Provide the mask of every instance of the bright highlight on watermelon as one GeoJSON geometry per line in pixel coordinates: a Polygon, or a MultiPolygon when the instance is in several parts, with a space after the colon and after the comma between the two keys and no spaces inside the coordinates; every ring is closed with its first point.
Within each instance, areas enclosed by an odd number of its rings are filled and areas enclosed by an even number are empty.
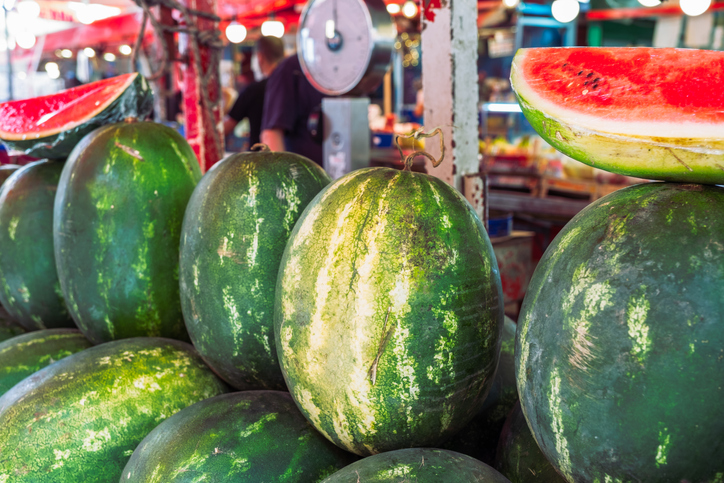
{"type": "Polygon", "coordinates": [[[583,163],[612,172],[651,179],[712,184],[724,183],[724,52],[681,49],[627,48],[539,48],[519,50],[513,61],[511,83],[524,113],[536,131],[558,150],[583,163]]]}
{"type": "Polygon", "coordinates": [[[51,95],[22,100],[12,101],[0,104],[0,139],[9,149],[23,151],[28,155],[40,158],[61,159],[66,158],[78,141],[89,132],[103,125],[121,121],[129,117],[143,119],[151,112],[153,104],[153,95],[146,79],[138,73],[130,73],[86,84],[51,95]]]}

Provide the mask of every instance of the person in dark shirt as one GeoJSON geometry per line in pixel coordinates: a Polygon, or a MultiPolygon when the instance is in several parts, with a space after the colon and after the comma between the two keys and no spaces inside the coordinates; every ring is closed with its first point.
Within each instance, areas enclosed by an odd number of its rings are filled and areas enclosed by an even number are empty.
{"type": "Polygon", "coordinates": [[[312,113],[320,114],[323,94],[317,91],[309,82],[302,71],[297,54],[283,60],[268,79],[264,105],[261,141],[268,145],[272,151],[288,151],[302,155],[322,166],[322,145],[320,141],[314,138],[308,127],[309,118],[312,113]]]}
{"type": "Polygon", "coordinates": [[[284,49],[282,40],[275,37],[266,37],[262,36],[257,41],[254,48],[254,55],[258,64],[258,72],[254,73],[263,78],[249,85],[237,98],[224,121],[224,130],[226,135],[232,132],[237,123],[245,118],[249,118],[249,146],[259,143],[265,94],[268,77],[275,69],[284,56],[284,49]]]}

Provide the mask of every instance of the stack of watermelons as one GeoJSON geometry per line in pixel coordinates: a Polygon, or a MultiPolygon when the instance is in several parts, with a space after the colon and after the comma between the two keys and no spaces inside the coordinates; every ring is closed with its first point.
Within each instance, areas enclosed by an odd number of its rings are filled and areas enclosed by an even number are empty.
{"type": "Polygon", "coordinates": [[[355,172],[333,184],[322,168],[300,156],[261,149],[223,159],[202,178],[192,149],[176,132],[160,124],[140,121],[148,112],[149,87],[141,75],[131,74],[46,97],[0,104],[5,121],[0,136],[11,148],[50,158],[19,169],[0,190],[0,298],[12,318],[30,332],[0,344],[0,364],[5,369],[0,400],[0,481],[294,481],[347,480],[333,473],[364,456],[388,450],[390,458],[364,459],[350,470],[433,480],[446,476],[463,481],[507,481],[486,464],[449,450],[420,449],[398,455],[394,450],[443,444],[482,410],[496,370],[503,323],[501,285],[492,248],[479,219],[459,193],[438,179],[405,171],[374,169],[355,172]]]}
{"type": "Polygon", "coordinates": [[[263,149],[227,157],[202,177],[192,149],[174,130],[142,119],[148,112],[150,92],[144,78],[134,73],[48,97],[0,104],[0,136],[10,147],[50,158],[18,169],[0,188],[0,301],[23,333],[0,344],[0,482],[326,481],[331,482],[675,481],[714,482],[724,479],[724,424],[718,399],[724,378],[724,305],[718,292],[724,285],[724,190],[696,183],[724,183],[723,108],[724,54],[646,49],[521,50],[514,63],[512,80],[523,110],[542,135],[567,154],[612,171],[670,181],[633,186],[597,201],[573,219],[547,251],[533,278],[518,327],[503,319],[500,277],[489,239],[472,208],[454,188],[429,175],[381,168],[357,170],[333,182],[321,168],[303,157],[263,149]],[[699,90],[674,68],[680,65],[709,74],[694,76],[699,90]]]}

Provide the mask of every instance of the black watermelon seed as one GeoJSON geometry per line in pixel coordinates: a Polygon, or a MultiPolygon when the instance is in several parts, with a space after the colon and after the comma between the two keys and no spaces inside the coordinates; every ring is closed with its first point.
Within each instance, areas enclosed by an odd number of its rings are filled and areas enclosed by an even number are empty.
{"type": "Polygon", "coordinates": [[[592,81],[595,83],[601,80],[601,78],[596,78],[592,81]]]}
{"type": "Polygon", "coordinates": [[[564,67],[565,67],[569,64],[567,63],[565,63],[561,66],[564,67]]]}
{"type": "Polygon", "coordinates": [[[585,77],[590,78],[592,75],[593,77],[593,72],[592,72],[586,75],[588,76],[585,77]]]}
{"type": "Polygon", "coordinates": [[[598,84],[594,84],[593,87],[593,89],[597,89],[598,88],[598,84]]]}
{"type": "Polygon", "coordinates": [[[588,84],[589,82],[590,81],[585,81],[584,84],[584,86],[588,84]]]}
{"type": "Polygon", "coordinates": [[[579,76],[584,72],[582,70],[576,75],[580,75],[579,76]]]}

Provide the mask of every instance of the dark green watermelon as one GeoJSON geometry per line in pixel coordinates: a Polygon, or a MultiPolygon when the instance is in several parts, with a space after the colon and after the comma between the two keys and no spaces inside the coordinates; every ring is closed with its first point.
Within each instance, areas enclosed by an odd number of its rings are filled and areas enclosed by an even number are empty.
{"type": "Polygon", "coordinates": [[[287,392],[273,391],[245,391],[218,396],[197,403],[179,412],[159,425],[140,443],[123,471],[121,481],[131,483],[162,483],[200,481],[227,481],[255,483],[264,482],[293,482],[306,483],[317,482],[356,460],[355,456],[338,448],[323,437],[304,419],[287,392]]]}
{"type": "Polygon", "coordinates": [[[14,320],[10,316],[4,308],[5,307],[0,306],[0,342],[22,334],[26,332],[26,329],[20,325],[14,320]]]}
{"type": "Polygon", "coordinates": [[[503,428],[498,448],[496,468],[513,483],[566,483],[565,479],[560,475],[556,471],[540,450],[527,424],[518,401],[508,417],[503,428]]]}
{"type": "Polygon", "coordinates": [[[179,241],[185,207],[201,174],[197,160],[187,141],[171,128],[153,122],[125,122],[102,127],[86,136],[71,153],[62,172],[55,204],[54,228],[55,254],[62,291],[70,312],[81,331],[94,343],[135,336],[162,336],[187,340],[180,302],[178,276],[179,241]]]}
{"type": "Polygon", "coordinates": [[[327,187],[311,202],[296,225],[283,255],[276,292],[275,333],[278,353],[288,387],[303,413],[321,433],[343,448],[363,456],[405,447],[437,445],[461,429],[478,413],[491,386],[498,360],[503,322],[502,288],[493,249],[482,224],[462,195],[444,181],[425,174],[382,168],[369,168],[352,172],[327,187]]]}
{"type": "Polygon", "coordinates": [[[515,373],[515,362],[514,353],[516,329],[516,323],[506,316],[503,331],[499,363],[491,389],[485,401],[481,410],[468,425],[452,438],[439,447],[464,454],[494,466],[500,435],[509,413],[518,401],[515,373]]]}
{"type": "Polygon", "coordinates": [[[65,327],[76,327],[67,310],[61,291],[56,268],[53,240],[53,208],[58,183],[64,163],[52,161],[37,161],[19,169],[0,187],[0,301],[12,318],[29,330],[65,327]]]}
{"type": "Polygon", "coordinates": [[[516,343],[516,376],[523,411],[544,455],[568,481],[645,481],[694,482],[721,481],[724,474],[724,301],[724,219],[724,191],[722,187],[668,183],[647,183],[619,190],[591,204],[570,221],[546,251],[533,276],[521,310],[516,343]]]}
{"type": "Polygon", "coordinates": [[[187,328],[195,346],[207,363],[232,386],[242,390],[266,388],[286,390],[276,351],[273,330],[274,296],[279,265],[287,241],[296,221],[309,202],[331,179],[319,166],[304,157],[290,153],[266,151],[233,154],[215,165],[204,177],[194,191],[186,210],[181,238],[180,269],[181,300],[187,328]]]}
{"type": "Polygon", "coordinates": [[[463,454],[441,449],[419,448],[392,451],[365,458],[346,467],[324,480],[323,483],[401,483],[405,482],[424,483],[509,483],[507,479],[488,465],[463,454]]]}
{"type": "Polygon", "coordinates": [[[133,338],[98,345],[67,357],[37,372],[16,385],[0,398],[0,482],[27,483],[68,483],[117,482],[133,451],[145,436],[162,421],[191,404],[225,392],[228,387],[215,376],[189,344],[169,339],[151,338],[133,338]]]}
{"type": "Polygon", "coordinates": [[[88,348],[92,345],[77,329],[45,329],[23,334],[0,343],[0,396],[11,389],[17,383],[41,369],[65,357],[88,348]]]}

